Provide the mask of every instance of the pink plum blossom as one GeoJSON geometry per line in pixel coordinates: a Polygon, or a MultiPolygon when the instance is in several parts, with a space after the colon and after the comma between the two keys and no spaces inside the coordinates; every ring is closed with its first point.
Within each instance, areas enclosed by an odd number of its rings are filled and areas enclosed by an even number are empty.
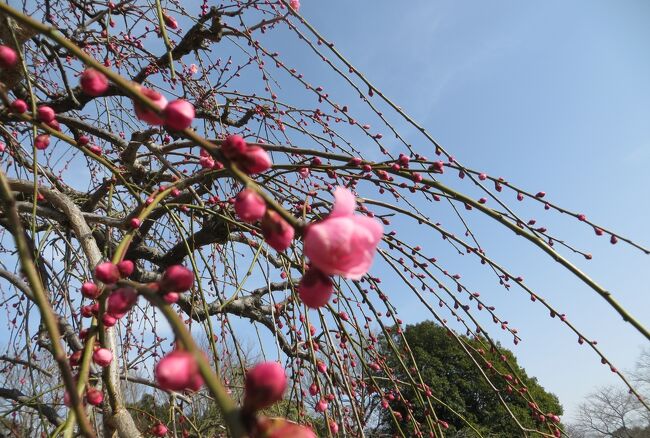
{"type": "Polygon", "coordinates": [[[377,246],[383,234],[383,226],[377,220],[361,215],[355,214],[355,196],[347,189],[338,186],[334,193],[335,199],[334,209],[327,218],[320,222],[309,225],[306,231],[304,239],[304,252],[314,266],[326,275],[340,275],[348,279],[358,280],[367,273],[372,263],[377,246]]]}
{"type": "Polygon", "coordinates": [[[237,215],[242,221],[250,223],[255,222],[263,217],[266,211],[266,203],[262,197],[253,190],[247,188],[240,192],[235,199],[234,208],[237,215]]]}

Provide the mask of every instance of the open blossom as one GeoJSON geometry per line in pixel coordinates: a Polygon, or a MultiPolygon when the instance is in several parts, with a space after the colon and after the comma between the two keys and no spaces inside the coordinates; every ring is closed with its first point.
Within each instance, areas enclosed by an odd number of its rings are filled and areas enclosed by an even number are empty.
{"type": "Polygon", "coordinates": [[[372,263],[377,246],[383,234],[383,227],[377,220],[361,215],[355,214],[355,196],[347,189],[338,186],[335,192],[335,202],[334,209],[327,218],[320,222],[309,225],[305,233],[304,242],[304,252],[314,266],[326,275],[340,275],[346,278],[357,280],[367,273],[372,263]]]}

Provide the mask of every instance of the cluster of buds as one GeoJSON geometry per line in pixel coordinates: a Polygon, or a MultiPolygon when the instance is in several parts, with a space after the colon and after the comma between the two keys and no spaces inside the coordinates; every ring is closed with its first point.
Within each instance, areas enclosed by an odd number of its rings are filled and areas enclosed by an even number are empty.
{"type": "Polygon", "coordinates": [[[179,131],[186,129],[190,127],[195,117],[195,110],[193,105],[186,100],[180,99],[168,103],[167,99],[161,94],[154,90],[142,86],[138,86],[139,92],[144,96],[153,102],[156,107],[160,110],[160,114],[157,112],[143,106],[140,102],[134,101],[134,108],[137,118],[148,124],[158,126],[163,125],[172,130],[179,131]]]}

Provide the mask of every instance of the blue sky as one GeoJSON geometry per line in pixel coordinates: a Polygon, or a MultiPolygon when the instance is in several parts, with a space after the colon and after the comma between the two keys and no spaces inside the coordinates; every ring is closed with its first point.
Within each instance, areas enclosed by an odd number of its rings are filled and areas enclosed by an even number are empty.
{"type": "MultiPolygon", "coordinates": [[[[554,200],[644,244],[650,243],[650,209],[648,205],[650,182],[650,52],[646,48],[650,37],[650,3],[645,1],[554,1],[540,2],[490,1],[353,1],[333,0],[326,2],[304,0],[301,13],[382,91],[407,110],[464,164],[503,176],[532,191],[543,190],[554,200]]],[[[504,293],[492,284],[482,290],[525,339],[514,350],[523,366],[561,399],[569,418],[582,398],[597,386],[617,382],[613,375],[563,327],[520,293],[504,293]]],[[[492,255],[524,275],[528,284],[564,311],[579,327],[592,336],[620,369],[630,369],[647,341],[619,319],[597,295],[536,250],[479,221],[476,225],[492,255]]],[[[630,248],[595,238],[592,231],[562,217],[545,215],[539,207],[535,212],[556,232],[595,255],[591,263],[576,257],[570,259],[611,290],[646,326],[650,325],[650,258],[630,248]]],[[[410,295],[397,304],[410,322],[428,317],[410,295]]],[[[317,76],[316,69],[304,64],[300,70],[317,76]]],[[[463,271],[465,281],[474,280],[472,269],[463,271]]]]}

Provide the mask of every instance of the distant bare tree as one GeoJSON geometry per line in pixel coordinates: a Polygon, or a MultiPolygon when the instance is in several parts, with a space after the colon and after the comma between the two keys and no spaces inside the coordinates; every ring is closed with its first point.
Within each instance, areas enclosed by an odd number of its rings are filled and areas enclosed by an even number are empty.
{"type": "MultiPolygon", "coordinates": [[[[635,396],[622,388],[611,386],[607,386],[600,389],[590,395],[585,403],[580,406],[576,424],[572,426],[567,434],[572,438],[603,437],[626,438],[650,438],[650,417],[647,411],[635,396]]],[[[650,351],[644,350],[636,364],[636,368],[632,376],[646,397],[650,392],[650,351]]]]}

